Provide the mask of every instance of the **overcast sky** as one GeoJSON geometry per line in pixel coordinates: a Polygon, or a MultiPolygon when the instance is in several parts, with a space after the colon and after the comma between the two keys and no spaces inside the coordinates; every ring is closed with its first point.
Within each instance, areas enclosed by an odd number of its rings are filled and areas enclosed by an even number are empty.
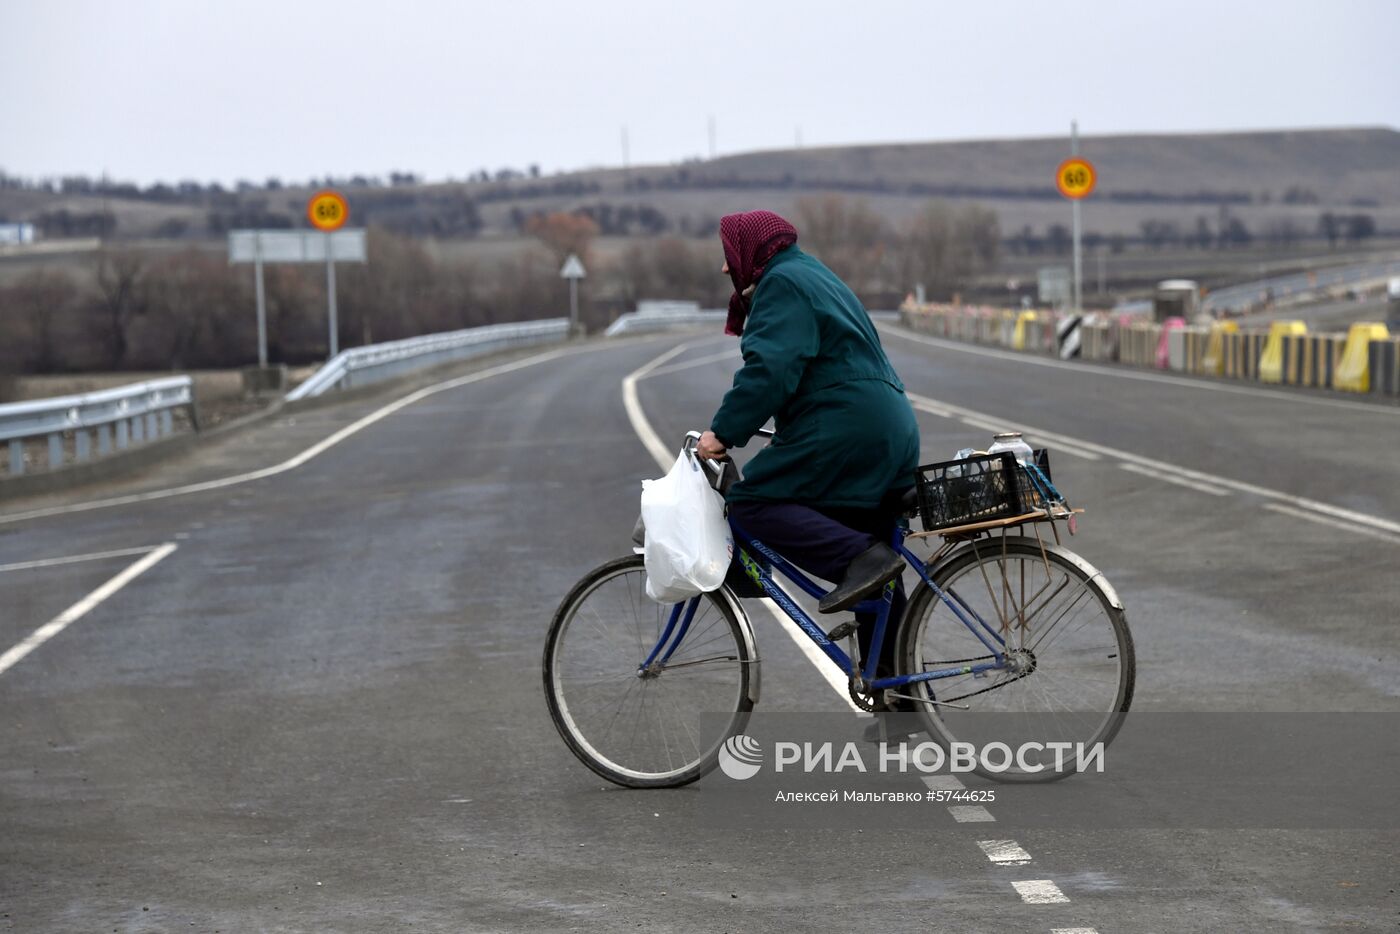
{"type": "Polygon", "coordinates": [[[536,163],[545,171],[622,163],[622,128],[627,127],[631,164],[671,162],[709,154],[707,123],[714,116],[718,154],[803,145],[1056,135],[1076,116],[1084,133],[1377,125],[1400,127],[1400,0],[1274,0],[1270,2],[968,2],[859,0],[784,2],[529,2],[309,2],[305,0],[0,0],[0,170],[33,177],[78,173],[138,181],[300,179],[408,170],[435,180],[536,163]]]}

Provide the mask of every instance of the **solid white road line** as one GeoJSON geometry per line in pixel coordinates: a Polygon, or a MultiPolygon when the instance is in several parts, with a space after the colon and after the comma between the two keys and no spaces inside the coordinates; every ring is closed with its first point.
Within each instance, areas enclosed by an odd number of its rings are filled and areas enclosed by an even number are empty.
{"type": "Polygon", "coordinates": [[[1074,928],[1057,928],[1051,929],[1051,934],[1098,934],[1097,930],[1093,928],[1079,927],[1074,928]]]}
{"type": "Polygon", "coordinates": [[[1400,535],[1392,535],[1387,533],[1364,528],[1359,528],[1353,525],[1283,505],[1275,504],[1265,504],[1265,508],[1275,512],[1334,528],[1371,537],[1391,544],[1400,545],[1400,535]]]}
{"type": "Polygon", "coordinates": [[[0,674],[2,674],[44,643],[78,620],[177,549],[177,544],[168,543],[156,548],[96,589],[0,656],[0,674]]]}
{"type": "Polygon", "coordinates": [[[280,464],[223,478],[175,487],[80,503],[45,508],[0,516],[0,524],[18,522],[45,517],[138,503],[213,490],[258,480],[294,470],[343,441],[405,407],[441,392],[531,366],[564,356],[597,349],[592,346],[577,348],[563,348],[543,353],[428,386],[404,396],[363,417],[280,464]]]}
{"type": "Polygon", "coordinates": [[[978,841],[978,845],[993,864],[1017,866],[1029,863],[1032,859],[1029,853],[1013,840],[985,840],[978,841]]]}
{"type": "Polygon", "coordinates": [[[895,325],[877,324],[878,330],[893,337],[968,354],[1051,368],[1138,381],[1161,383],[1188,389],[1258,397],[1319,406],[1365,412],[1385,417],[1400,416],[1400,407],[1315,397],[1311,395],[1233,385],[1181,376],[1141,372],[1084,361],[1068,362],[1027,353],[999,350],[923,335],[895,325]]]}
{"type": "Polygon", "coordinates": [[[1134,464],[1120,462],[1119,467],[1124,470],[1181,486],[1212,495],[1221,497],[1230,495],[1227,490],[1175,476],[1171,474],[1134,464]]]}
{"type": "Polygon", "coordinates": [[[1047,904],[1068,903],[1070,900],[1052,880],[1028,880],[1024,881],[1011,882],[1013,887],[1026,904],[1047,904]]]}
{"type": "Polygon", "coordinates": [[[1216,487],[1274,500],[1333,517],[1357,525],[1400,535],[1400,522],[1366,514],[1252,484],[1182,467],[1078,438],[1044,430],[1011,420],[1001,420],[997,417],[912,393],[906,394],[917,409],[932,412],[938,408],[959,417],[973,417],[1058,444],[1063,443],[1109,458],[1156,470],[1162,473],[1216,487]]]}
{"type": "Polygon", "coordinates": [[[23,570],[82,562],[145,554],[160,546],[144,546],[117,550],[27,561],[9,564],[0,565],[0,572],[23,570]]]}
{"type": "MultiPolygon", "coordinates": [[[[624,408],[635,433],[662,471],[669,469],[677,455],[657,435],[638,400],[636,389],[637,382],[689,347],[691,343],[684,343],[661,355],[624,377],[622,387],[624,408]]],[[[829,685],[851,709],[862,713],[849,696],[846,675],[818,647],[802,629],[768,599],[760,601],[829,685]]]]}
{"type": "Polygon", "coordinates": [[[960,823],[983,822],[995,822],[995,819],[985,807],[978,805],[957,805],[946,808],[954,819],[960,823]]]}

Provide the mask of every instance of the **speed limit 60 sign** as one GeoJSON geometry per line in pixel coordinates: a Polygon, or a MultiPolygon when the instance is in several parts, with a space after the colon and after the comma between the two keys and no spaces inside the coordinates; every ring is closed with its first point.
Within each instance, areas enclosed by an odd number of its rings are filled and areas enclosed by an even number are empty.
{"type": "Polygon", "coordinates": [[[341,228],[349,218],[348,204],[342,195],[332,190],[323,190],[312,195],[307,204],[307,216],[313,226],[320,230],[329,232],[341,228]]]}
{"type": "Polygon", "coordinates": [[[1096,172],[1092,164],[1084,159],[1076,157],[1063,161],[1057,170],[1056,177],[1057,188],[1064,197],[1077,200],[1086,197],[1094,190],[1096,183],[1096,172]]]}

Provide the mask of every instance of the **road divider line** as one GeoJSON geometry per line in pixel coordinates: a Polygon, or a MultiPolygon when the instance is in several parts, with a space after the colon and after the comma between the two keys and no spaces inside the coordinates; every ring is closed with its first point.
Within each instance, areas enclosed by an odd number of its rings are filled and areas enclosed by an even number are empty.
{"type": "Polygon", "coordinates": [[[952,791],[965,790],[966,786],[954,775],[948,774],[922,775],[922,782],[932,791],[952,791]]]}
{"type": "Polygon", "coordinates": [[[43,559],[0,565],[0,572],[24,570],[91,561],[146,554],[161,546],[143,546],[131,548],[53,558],[43,559]]]}
{"type": "Polygon", "coordinates": [[[1099,934],[1095,928],[1080,927],[1074,928],[1053,928],[1050,934],[1099,934]]]}
{"type": "Polygon", "coordinates": [[[900,326],[876,323],[879,330],[896,338],[968,354],[1006,360],[1012,362],[1088,374],[1101,375],[1138,381],[1160,383],[1188,389],[1261,397],[1270,399],[1366,412],[1386,417],[1400,416],[1400,407],[1315,397],[1311,395],[1232,385],[1206,380],[1135,371],[1083,361],[1072,363],[1021,352],[1005,351],[927,336],[910,331],[900,326]]]}
{"type": "MultiPolygon", "coordinates": [[[[653,372],[666,362],[689,348],[695,342],[688,342],[677,346],[628,374],[622,381],[621,386],[624,408],[635,433],[662,471],[669,470],[679,450],[673,452],[661,439],[652,426],[639,401],[636,389],[637,382],[653,372]]],[[[786,614],[778,610],[768,598],[760,601],[823,678],[851,709],[863,713],[849,697],[846,676],[786,614]]]]}
{"type": "Polygon", "coordinates": [[[1212,495],[1222,497],[1230,495],[1229,491],[1210,485],[1186,479],[1135,464],[1121,462],[1118,466],[1123,470],[1181,486],[1212,495]]]}
{"type": "Polygon", "coordinates": [[[998,865],[1018,866],[1028,864],[1032,859],[1029,853],[1013,840],[985,840],[978,841],[978,845],[991,862],[998,865]]]}
{"type": "MultiPolygon", "coordinates": [[[[1007,420],[1001,423],[1007,428],[1057,444],[1064,443],[1108,458],[1134,464],[1184,479],[1277,501],[1377,530],[1400,535],[1400,522],[1359,512],[1252,484],[1182,467],[1093,442],[1007,420]]],[[[930,411],[934,408],[946,410],[960,416],[970,416],[994,423],[999,421],[997,417],[912,393],[907,393],[909,399],[919,410],[930,411]]]]}
{"type": "Polygon", "coordinates": [[[995,817],[984,807],[980,805],[957,805],[946,808],[957,823],[995,822],[995,817]]]}
{"type": "Polygon", "coordinates": [[[1400,535],[1393,535],[1322,516],[1289,506],[1271,503],[1264,506],[1271,511],[1334,528],[1374,538],[1391,544],[1400,545],[1400,535]]]}
{"type": "Polygon", "coordinates": [[[53,516],[132,504],[209,491],[272,477],[296,469],[345,440],[383,419],[416,402],[445,391],[542,363],[559,357],[599,349],[593,345],[579,348],[564,348],[542,353],[428,386],[408,394],[368,414],[280,464],[218,479],[86,502],[0,515],[0,524],[12,523],[53,516]]]}
{"type": "Polygon", "coordinates": [[[178,546],[172,542],[159,546],[113,577],[0,656],[0,675],[12,667],[32,652],[115,594],[136,578],[175,551],[178,546]]]}
{"type": "Polygon", "coordinates": [[[1067,903],[1071,900],[1062,892],[1056,883],[1050,880],[1027,880],[1010,883],[1026,904],[1054,904],[1067,903]]]}

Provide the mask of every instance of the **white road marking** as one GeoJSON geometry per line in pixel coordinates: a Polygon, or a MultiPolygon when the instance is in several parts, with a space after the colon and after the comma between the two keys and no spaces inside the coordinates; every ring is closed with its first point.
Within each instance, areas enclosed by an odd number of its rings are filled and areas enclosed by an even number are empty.
{"type": "Polygon", "coordinates": [[[45,508],[0,516],[1,524],[144,502],[223,488],[275,476],[295,469],[373,424],[418,401],[448,390],[565,356],[597,349],[591,345],[586,347],[557,349],[428,386],[400,398],[363,417],[280,464],[227,477],[175,487],[80,503],[45,508]]]}
{"type": "Polygon", "coordinates": [[[958,805],[947,807],[954,820],[960,823],[983,822],[995,822],[995,818],[985,807],[978,805],[958,805]]]}
{"type": "Polygon", "coordinates": [[[1078,928],[1058,928],[1052,929],[1051,934],[1098,934],[1095,928],[1076,927],[1078,928]]]}
{"type": "Polygon", "coordinates": [[[893,337],[959,352],[1032,365],[1139,381],[1161,383],[1189,389],[1260,397],[1268,399],[1360,411],[1387,417],[1400,416],[1400,407],[1315,397],[1311,395],[1241,386],[1181,376],[1141,372],[1084,361],[1070,362],[1018,352],[999,350],[919,334],[897,326],[877,324],[879,330],[893,337]]]}
{"type": "Polygon", "coordinates": [[[1070,900],[1052,880],[1029,880],[1012,882],[1012,885],[1025,903],[1030,904],[1047,904],[1068,903],[1070,900]]]}
{"type": "MultiPolygon", "coordinates": [[[[662,471],[669,469],[677,453],[669,449],[656,433],[638,400],[636,389],[637,382],[689,347],[691,343],[683,343],[643,365],[626,376],[622,382],[623,406],[635,433],[662,471]]],[[[819,648],[807,634],[769,599],[759,601],[765,607],[829,685],[851,709],[861,712],[849,696],[846,675],[819,648]]]]}
{"type": "MultiPolygon", "coordinates": [[[[1400,534],[1400,522],[1366,514],[1252,484],[1182,467],[1085,440],[1048,431],[1012,421],[1000,421],[1006,428],[1055,443],[1065,443],[1105,457],[1134,464],[1178,477],[1217,487],[1275,500],[1359,525],[1394,534],[1400,534]]],[[[924,411],[945,410],[959,417],[970,416],[992,423],[999,423],[997,417],[912,393],[906,393],[915,407],[924,411]]]]}
{"type": "Polygon", "coordinates": [[[1392,544],[1400,545],[1400,536],[1358,527],[1350,524],[1283,505],[1275,504],[1265,504],[1265,508],[1278,513],[1358,534],[1365,535],[1392,544]]]}
{"type": "Polygon", "coordinates": [[[1212,495],[1221,497],[1230,495],[1227,490],[1175,476],[1171,474],[1134,464],[1128,463],[1119,463],[1119,467],[1124,470],[1181,486],[1212,495]]]}
{"type": "Polygon", "coordinates": [[[932,791],[952,791],[963,790],[967,787],[954,775],[948,774],[922,775],[922,782],[932,791]]]}
{"type": "Polygon", "coordinates": [[[0,656],[0,674],[2,674],[44,643],[78,620],[177,549],[177,544],[167,543],[156,548],[112,578],[0,656]]]}
{"type": "Polygon", "coordinates": [[[62,557],[43,559],[0,565],[0,572],[23,570],[82,562],[145,554],[161,546],[144,546],[110,551],[75,555],[62,557]]]}
{"type": "Polygon", "coordinates": [[[723,352],[660,367],[649,371],[645,376],[652,377],[675,372],[723,360],[729,360],[733,362],[743,362],[733,349],[723,352]]]}
{"type": "Polygon", "coordinates": [[[1013,840],[986,840],[978,841],[978,845],[993,864],[1015,866],[1024,865],[1030,862],[1032,858],[1029,853],[1013,840]]]}

